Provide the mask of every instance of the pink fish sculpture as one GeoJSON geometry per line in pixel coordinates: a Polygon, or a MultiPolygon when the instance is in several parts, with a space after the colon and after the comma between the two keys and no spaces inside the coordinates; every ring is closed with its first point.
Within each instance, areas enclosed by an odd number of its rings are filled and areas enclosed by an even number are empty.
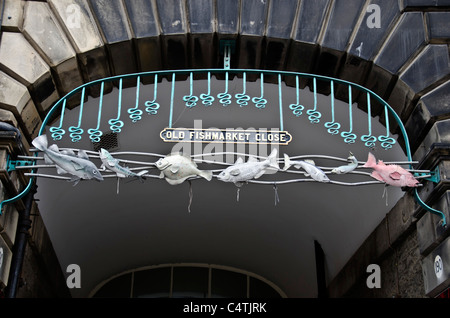
{"type": "Polygon", "coordinates": [[[368,159],[366,163],[362,167],[372,168],[373,170],[371,176],[376,179],[390,185],[400,187],[416,187],[420,186],[419,181],[409,172],[403,168],[395,164],[387,165],[381,160],[377,162],[375,156],[369,152],[368,159]]]}

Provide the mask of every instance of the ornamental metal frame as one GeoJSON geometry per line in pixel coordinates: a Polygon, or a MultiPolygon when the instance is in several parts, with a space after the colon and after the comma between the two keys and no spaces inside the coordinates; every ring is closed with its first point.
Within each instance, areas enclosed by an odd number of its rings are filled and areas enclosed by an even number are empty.
{"type": "MultiPolygon", "coordinates": [[[[122,100],[123,80],[136,79],[136,105],[127,109],[128,117],[134,124],[143,118],[144,111],[149,115],[156,116],[161,105],[157,102],[158,92],[158,80],[163,77],[171,79],[170,110],[168,128],[172,128],[173,122],[173,113],[176,76],[188,76],[190,85],[189,94],[182,97],[186,107],[191,108],[196,107],[200,100],[204,107],[210,107],[216,99],[224,107],[228,107],[232,102],[233,97],[228,91],[229,75],[242,76],[242,92],[235,94],[234,98],[239,107],[248,107],[251,101],[256,108],[262,109],[266,107],[267,101],[264,95],[265,77],[277,77],[280,129],[284,129],[283,117],[285,108],[282,98],[282,80],[291,77],[295,79],[296,91],[296,101],[288,105],[287,109],[296,117],[301,116],[305,110],[311,124],[319,124],[323,114],[318,110],[317,95],[317,81],[328,82],[330,86],[331,106],[331,121],[324,122],[324,126],[331,135],[340,135],[346,144],[353,144],[359,139],[353,130],[352,103],[352,88],[366,95],[367,101],[368,133],[359,137],[366,147],[373,148],[378,141],[383,149],[390,149],[395,144],[396,140],[390,136],[390,116],[395,119],[403,138],[407,158],[411,169],[413,161],[408,136],[404,125],[400,118],[393,108],[378,95],[364,86],[341,79],[320,75],[304,73],[285,71],[250,69],[230,69],[230,61],[232,45],[224,42],[224,69],[190,69],[153,71],[121,75],[95,80],[84,84],[74,89],[58,100],[48,112],[40,127],[38,136],[42,135],[49,121],[60,111],[59,126],[50,127],[49,131],[53,140],[60,140],[66,132],[63,128],[64,115],[68,98],[80,93],[79,115],[77,124],[68,128],[69,135],[73,143],[79,141],[85,132],[81,127],[86,89],[100,84],[99,107],[96,127],[89,128],[86,132],[92,142],[98,142],[103,134],[100,128],[102,113],[104,89],[106,83],[118,82],[119,95],[117,109],[117,117],[108,120],[110,130],[115,133],[120,133],[124,123],[122,119],[122,100]],[[348,86],[349,116],[349,125],[348,130],[342,130],[341,124],[335,121],[335,109],[334,105],[336,84],[348,86]],[[382,105],[385,120],[386,134],[379,136],[372,135],[372,113],[371,104],[375,101],[382,105]],[[146,77],[154,77],[154,89],[153,100],[145,101],[145,110],[139,109],[140,80],[146,77]],[[313,108],[308,109],[300,103],[300,79],[312,80],[312,88],[314,96],[314,103],[313,108]],[[249,97],[246,90],[247,75],[258,75],[261,82],[260,96],[249,97]],[[211,74],[219,75],[224,78],[224,91],[215,96],[211,96],[211,74]],[[194,75],[207,75],[207,91],[200,94],[194,95],[194,75]]],[[[429,206],[420,198],[417,188],[413,188],[414,197],[422,208],[441,217],[441,225],[446,227],[446,218],[444,213],[429,206]]],[[[0,203],[0,216],[4,205],[17,201],[26,195],[31,188],[34,177],[31,177],[28,184],[21,193],[0,203]]],[[[432,182],[439,183],[439,172],[436,167],[435,171],[415,172],[415,177],[422,177],[432,182]]],[[[23,161],[8,161],[8,171],[14,170],[18,166],[31,166],[35,160],[23,161]]]]}

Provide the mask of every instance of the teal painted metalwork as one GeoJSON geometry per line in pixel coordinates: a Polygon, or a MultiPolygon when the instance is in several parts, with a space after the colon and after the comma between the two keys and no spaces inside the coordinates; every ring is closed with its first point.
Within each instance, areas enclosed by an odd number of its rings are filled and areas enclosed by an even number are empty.
{"type": "Polygon", "coordinates": [[[193,75],[191,71],[190,76],[190,94],[183,97],[183,101],[185,101],[185,103],[186,107],[191,108],[196,106],[199,98],[197,96],[193,95],[193,75]]]}
{"type": "Polygon", "coordinates": [[[283,113],[282,93],[282,81],[281,74],[278,74],[278,88],[279,92],[278,94],[279,100],[280,124],[280,130],[282,131],[284,130],[283,113]]]}
{"type": "Polygon", "coordinates": [[[318,110],[317,112],[317,88],[316,77],[313,77],[313,82],[314,102],[314,108],[312,109],[307,110],[308,117],[311,123],[314,124],[319,123],[322,115],[321,114],[318,110]]]}
{"type": "Polygon", "coordinates": [[[353,130],[353,126],[352,107],[352,89],[351,85],[348,86],[349,106],[349,131],[342,132],[341,135],[344,139],[344,142],[348,144],[352,144],[356,142],[357,136],[352,132],[353,130]]]}
{"type": "Polygon", "coordinates": [[[296,76],[296,103],[294,104],[290,104],[289,107],[292,111],[293,114],[298,117],[302,115],[302,111],[303,111],[305,107],[299,103],[299,90],[300,92],[299,85],[299,76],[296,76]]]}
{"type": "Polygon", "coordinates": [[[231,98],[232,98],[231,94],[228,93],[228,88],[229,74],[227,71],[225,74],[225,91],[222,93],[220,93],[216,96],[219,98],[219,102],[225,107],[229,106],[231,103],[231,98]]]}
{"type": "Polygon", "coordinates": [[[97,121],[97,127],[94,129],[88,129],[89,138],[90,138],[92,142],[100,142],[100,139],[103,134],[102,131],[99,130],[101,122],[102,106],[103,102],[104,86],[104,82],[101,83],[101,84],[99,100],[99,107],[97,121]]]}
{"type": "Polygon", "coordinates": [[[214,101],[214,97],[210,95],[211,91],[211,72],[208,72],[208,89],[206,94],[200,94],[200,98],[205,106],[211,106],[214,101]]]}
{"type": "Polygon", "coordinates": [[[330,84],[331,94],[330,92],[331,98],[331,110],[332,118],[331,122],[327,122],[323,125],[327,128],[328,133],[335,135],[339,133],[339,130],[341,126],[339,123],[335,122],[335,118],[334,101],[334,81],[331,81],[330,84]]]}
{"type": "Polygon", "coordinates": [[[266,107],[267,101],[264,97],[264,75],[261,71],[260,79],[261,83],[261,93],[260,97],[253,97],[252,99],[253,104],[254,102],[256,108],[262,109],[266,107]]]}
{"type": "Polygon", "coordinates": [[[160,105],[156,102],[157,96],[158,78],[158,74],[155,74],[154,79],[154,92],[153,97],[154,97],[152,101],[146,101],[145,103],[146,109],[145,109],[148,114],[151,115],[156,115],[158,110],[160,107],[160,105]]]}
{"type": "Polygon", "coordinates": [[[64,119],[64,116],[66,104],[67,99],[64,99],[63,102],[60,118],[60,123],[59,127],[52,127],[48,130],[51,132],[51,136],[55,141],[63,139],[62,138],[62,137],[65,133],[65,131],[62,127],[64,119]]]}
{"type": "Polygon", "coordinates": [[[237,99],[237,104],[241,107],[247,106],[250,99],[250,96],[246,94],[246,72],[244,72],[243,75],[243,91],[244,92],[235,94],[235,98],[237,99]]]}
{"type": "Polygon", "coordinates": [[[174,95],[175,87],[175,73],[173,73],[172,76],[171,93],[170,105],[169,122],[169,128],[172,128],[173,114],[174,95]]]}
{"type": "Polygon", "coordinates": [[[378,137],[378,139],[381,143],[381,145],[385,150],[389,149],[393,148],[392,147],[396,142],[394,138],[390,137],[389,136],[390,132],[389,127],[389,114],[387,108],[387,106],[385,106],[385,121],[386,131],[386,135],[382,135],[378,137]]]}
{"type": "Polygon", "coordinates": [[[133,123],[135,123],[140,120],[142,119],[143,110],[138,109],[139,105],[140,84],[140,76],[137,76],[136,85],[136,99],[135,106],[134,108],[130,108],[126,111],[129,113],[129,116],[133,123]]]}
{"type": "Polygon", "coordinates": [[[83,87],[82,90],[80,103],[79,110],[80,108],[79,113],[78,126],[73,126],[69,127],[70,137],[72,138],[72,142],[76,142],[80,141],[82,137],[80,136],[83,134],[84,130],[80,127],[81,125],[82,118],[83,114],[84,98],[85,94],[85,87],[83,87]]]}
{"type": "Polygon", "coordinates": [[[123,80],[124,79],[120,78],[119,83],[119,87],[118,106],[118,113],[117,118],[113,119],[110,119],[108,122],[110,126],[111,131],[115,132],[116,133],[120,133],[121,131],[121,129],[124,125],[123,121],[120,120],[121,114],[122,94],[122,90],[123,80]]]}
{"type": "Polygon", "coordinates": [[[365,146],[373,149],[375,147],[375,143],[377,140],[377,138],[376,137],[372,135],[371,115],[371,105],[370,94],[371,93],[367,92],[367,104],[368,124],[368,134],[366,135],[361,136],[361,140],[365,143],[365,146]]]}
{"type": "MultiPolygon", "coordinates": [[[[177,70],[157,71],[120,75],[97,80],[81,85],[67,94],[62,98],[50,109],[42,123],[39,134],[42,135],[47,124],[57,110],[64,110],[67,99],[81,91],[82,98],[80,104],[80,111],[78,125],[69,127],[70,135],[73,142],[80,140],[82,134],[81,123],[85,88],[103,83],[132,78],[148,76],[155,76],[156,80],[158,76],[172,75],[172,85],[169,126],[172,127],[173,105],[173,99],[175,83],[175,74],[182,74],[213,72],[217,74],[225,74],[227,81],[227,93],[228,91],[228,72],[236,74],[242,74],[243,72],[261,75],[261,101],[256,98],[252,99],[258,108],[264,108],[267,101],[263,99],[264,93],[264,75],[277,75],[302,77],[309,79],[313,79],[314,87],[314,109],[309,111],[310,119],[315,120],[313,111],[317,111],[316,80],[327,81],[347,85],[365,93],[385,107],[386,125],[386,134],[377,138],[381,142],[384,149],[390,149],[395,142],[393,138],[389,137],[389,124],[388,115],[393,116],[399,126],[404,141],[406,154],[410,162],[412,162],[412,157],[407,132],[401,120],[391,106],[375,93],[361,85],[343,80],[325,76],[305,73],[287,72],[283,72],[268,70],[228,69],[229,70],[213,69],[197,69],[193,70],[177,70]]],[[[446,226],[446,219],[443,213],[429,206],[421,200],[417,188],[414,191],[414,196],[416,200],[422,208],[441,217],[443,226],[446,226]]],[[[8,204],[22,198],[31,188],[35,178],[31,177],[29,182],[25,189],[17,195],[0,203],[0,215],[5,204],[8,204]]],[[[57,129],[62,129],[63,117],[60,120],[61,126],[53,129],[56,138],[62,137],[63,132],[57,129]]],[[[150,109],[155,115],[159,105],[154,108],[150,109]]],[[[361,137],[371,136],[371,127],[369,124],[369,134],[361,137]]],[[[155,80],[155,102],[157,89],[155,80]]]]}

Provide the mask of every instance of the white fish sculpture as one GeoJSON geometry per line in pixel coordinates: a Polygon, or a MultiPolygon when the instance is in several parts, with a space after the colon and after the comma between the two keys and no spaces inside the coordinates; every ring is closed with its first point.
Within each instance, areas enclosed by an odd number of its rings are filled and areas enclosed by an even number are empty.
{"type": "Polygon", "coordinates": [[[330,172],[337,174],[345,174],[351,172],[357,168],[358,164],[358,162],[355,156],[350,152],[350,154],[348,158],[346,159],[351,162],[347,165],[340,166],[336,168],[332,169],[332,171],[330,172]]]}
{"type": "Polygon", "coordinates": [[[101,158],[102,164],[99,170],[105,170],[107,169],[116,173],[118,179],[117,182],[117,193],[119,193],[119,182],[120,178],[137,177],[142,183],[145,178],[144,175],[149,172],[147,170],[143,170],[137,173],[131,171],[128,167],[124,167],[119,165],[119,160],[113,157],[108,151],[103,148],[99,152],[100,160],[101,158]]]}
{"type": "Polygon", "coordinates": [[[55,164],[57,169],[57,174],[65,174],[67,173],[73,175],[70,181],[74,181],[74,186],[82,179],[93,179],[97,181],[101,181],[104,179],[93,162],[91,162],[85,151],[81,150],[78,151],[78,156],[76,156],[74,152],[70,150],[59,151],[58,145],[54,144],[48,147],[47,135],[40,135],[33,140],[32,143],[36,148],[44,153],[44,159],[47,164],[55,164]]]}
{"type": "Polygon", "coordinates": [[[251,155],[246,163],[241,157],[238,158],[234,165],[227,168],[218,175],[217,179],[224,182],[233,182],[236,186],[240,187],[245,182],[254,178],[256,179],[260,177],[267,172],[268,169],[280,170],[277,161],[277,150],[275,147],[267,159],[263,161],[259,161],[251,155]]]}
{"type": "Polygon", "coordinates": [[[177,185],[182,183],[189,178],[199,176],[209,181],[212,179],[212,171],[199,170],[196,163],[186,156],[178,154],[170,154],[160,159],[155,164],[157,168],[161,171],[160,178],[164,178],[169,184],[173,185],[177,185]]]}
{"type": "Polygon", "coordinates": [[[293,166],[298,169],[303,168],[306,172],[305,176],[311,176],[311,178],[317,181],[322,182],[330,182],[330,180],[326,175],[320,168],[316,167],[314,161],[310,160],[300,161],[291,161],[288,155],[284,153],[284,166],[283,171],[285,171],[291,166],[293,166]]]}

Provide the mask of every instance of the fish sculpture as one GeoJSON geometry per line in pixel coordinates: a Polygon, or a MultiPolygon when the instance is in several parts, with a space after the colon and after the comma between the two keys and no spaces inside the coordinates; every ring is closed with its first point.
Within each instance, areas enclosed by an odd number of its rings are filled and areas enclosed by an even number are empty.
{"type": "Polygon", "coordinates": [[[347,165],[340,166],[336,168],[332,169],[332,171],[330,172],[337,174],[345,174],[351,172],[356,169],[358,165],[358,161],[357,160],[351,152],[348,158],[346,159],[351,162],[347,165]]]}
{"type": "Polygon", "coordinates": [[[103,148],[100,149],[99,154],[102,163],[100,170],[104,170],[108,169],[116,173],[118,179],[117,182],[117,193],[119,193],[119,182],[120,178],[137,177],[142,183],[145,179],[144,175],[149,171],[145,170],[136,173],[132,171],[127,167],[119,166],[119,160],[113,157],[108,151],[103,148]]]}
{"type": "Polygon", "coordinates": [[[246,163],[240,156],[236,161],[235,164],[227,168],[220,173],[217,177],[218,180],[225,182],[230,182],[234,183],[238,187],[242,186],[244,182],[252,179],[256,179],[260,177],[267,172],[268,169],[280,170],[277,161],[277,150],[278,149],[274,148],[268,158],[263,161],[258,161],[258,159],[252,156],[250,156],[246,163]]]}
{"type": "Polygon", "coordinates": [[[393,164],[386,165],[382,160],[377,161],[374,155],[369,152],[368,159],[366,163],[361,167],[371,168],[374,170],[371,174],[372,177],[389,185],[400,187],[416,187],[420,186],[419,181],[408,171],[401,167],[397,165],[393,164]]]}
{"type": "Polygon", "coordinates": [[[71,182],[74,182],[74,187],[82,179],[101,181],[104,179],[93,162],[90,161],[88,156],[84,150],[79,150],[77,156],[72,150],[64,150],[60,151],[57,145],[53,144],[48,147],[47,135],[40,135],[32,141],[33,146],[44,153],[44,159],[47,164],[56,164],[57,174],[65,174],[67,173],[72,175],[71,182]]]}
{"type": "Polygon", "coordinates": [[[160,178],[164,178],[169,184],[173,185],[177,185],[182,183],[189,178],[199,176],[209,181],[212,179],[212,171],[199,170],[196,163],[192,161],[189,157],[181,154],[169,154],[163,158],[159,159],[155,164],[157,168],[161,171],[160,178]]]}
{"type": "Polygon", "coordinates": [[[298,169],[302,168],[302,169],[306,171],[305,177],[306,176],[311,176],[311,178],[317,181],[327,183],[325,182],[330,182],[330,180],[326,175],[320,168],[316,167],[314,162],[313,160],[297,161],[291,161],[289,156],[286,154],[284,154],[284,161],[285,167],[284,165],[283,171],[285,171],[291,166],[293,166],[298,169]]]}

